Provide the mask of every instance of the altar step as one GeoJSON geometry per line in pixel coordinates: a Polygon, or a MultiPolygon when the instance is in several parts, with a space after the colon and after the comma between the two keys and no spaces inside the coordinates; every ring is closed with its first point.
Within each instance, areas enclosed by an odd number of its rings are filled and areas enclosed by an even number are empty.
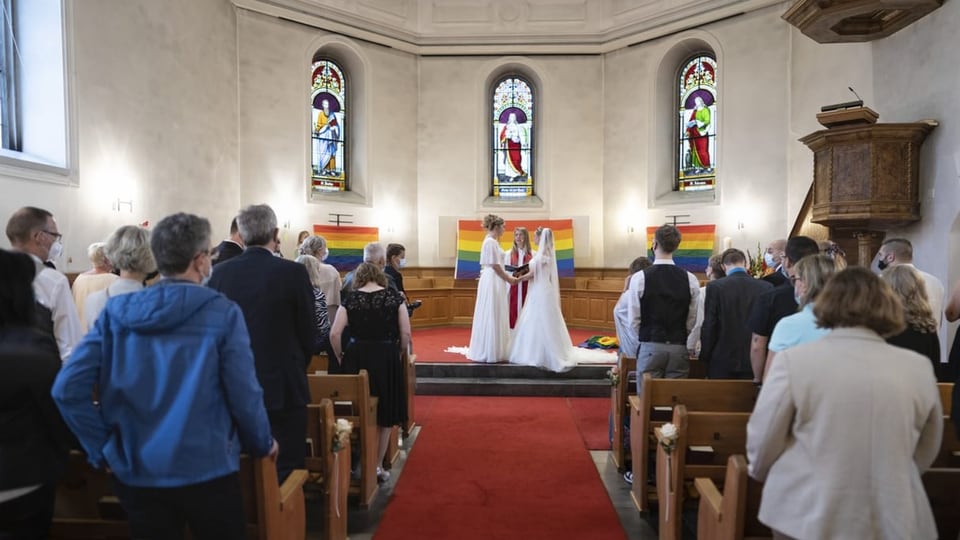
{"type": "Polygon", "coordinates": [[[419,363],[416,367],[417,379],[416,394],[421,395],[519,396],[586,397],[609,397],[610,385],[606,374],[611,365],[580,365],[565,373],[555,373],[531,367],[505,364],[419,363]]]}

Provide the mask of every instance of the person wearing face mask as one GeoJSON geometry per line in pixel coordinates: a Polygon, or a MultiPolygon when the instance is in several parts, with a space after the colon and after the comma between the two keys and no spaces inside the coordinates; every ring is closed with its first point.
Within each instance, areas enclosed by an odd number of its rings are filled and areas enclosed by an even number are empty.
{"type": "Polygon", "coordinates": [[[341,276],[335,267],[324,262],[329,256],[329,252],[325,238],[318,235],[305,237],[299,247],[299,254],[312,256],[320,262],[319,269],[319,287],[325,296],[328,313],[335,314],[341,302],[340,292],[342,285],[341,276]]]}
{"type": "Polygon", "coordinates": [[[265,403],[273,434],[281,448],[277,463],[278,478],[281,483],[295,469],[304,468],[305,456],[304,434],[307,424],[307,405],[310,401],[306,370],[315,349],[318,330],[315,317],[315,295],[307,270],[302,264],[273,256],[278,240],[279,231],[276,214],[268,205],[253,205],[242,210],[237,217],[240,236],[246,246],[244,253],[218,265],[208,285],[239,305],[245,318],[265,403]]]}
{"type": "MultiPolygon", "coordinates": [[[[241,447],[253,456],[276,456],[279,448],[271,433],[242,311],[235,303],[200,283],[212,270],[211,229],[208,219],[180,212],[163,219],[154,227],[149,244],[163,279],[145,290],[111,298],[100,318],[58,374],[51,393],[67,424],[74,432],[93,466],[110,468],[113,489],[127,513],[132,538],[181,538],[187,525],[195,538],[245,538],[244,506],[238,473],[241,447]],[[96,386],[100,405],[90,400],[96,386]]],[[[297,445],[303,449],[303,432],[297,445]]]]}
{"type": "Polygon", "coordinates": [[[386,252],[387,262],[384,271],[393,281],[396,285],[396,289],[401,293],[407,305],[408,315],[412,315],[413,311],[423,304],[420,300],[411,301],[407,298],[403,284],[403,278],[400,270],[406,266],[405,251],[405,247],[400,244],[392,243],[387,246],[386,252]]]}
{"type": "Polygon", "coordinates": [[[772,241],[768,244],[767,248],[763,255],[764,261],[767,271],[761,279],[770,283],[775,287],[782,285],[787,283],[788,279],[784,272],[783,263],[783,259],[787,244],[787,239],[778,239],[772,241]]]}
{"type": "Polygon", "coordinates": [[[830,279],[837,271],[836,262],[827,255],[817,254],[802,258],[793,268],[790,280],[793,285],[795,299],[799,308],[798,312],[780,319],[777,323],[769,340],[768,353],[763,372],[754,375],[759,378],[768,373],[776,354],[792,347],[820,339],[829,331],[824,328],[818,327],[813,313],[815,301],[830,279]]]}
{"type": "Polygon", "coordinates": [[[51,332],[56,339],[62,361],[66,361],[83,334],[82,326],[77,309],[72,296],[67,278],[60,272],[46,266],[45,261],[58,258],[62,252],[61,235],[53,215],[49,211],[34,207],[23,207],[15,212],[7,222],[6,235],[14,250],[29,254],[37,266],[37,272],[33,284],[36,301],[43,315],[38,316],[38,325],[46,331],[51,332]]]}
{"type": "Polygon", "coordinates": [[[890,238],[884,240],[877,254],[877,267],[880,272],[891,266],[900,265],[906,265],[915,269],[923,279],[929,303],[938,327],[941,325],[944,311],[945,288],[942,282],[935,276],[916,268],[913,264],[913,247],[911,242],[904,238],[890,238]]]}

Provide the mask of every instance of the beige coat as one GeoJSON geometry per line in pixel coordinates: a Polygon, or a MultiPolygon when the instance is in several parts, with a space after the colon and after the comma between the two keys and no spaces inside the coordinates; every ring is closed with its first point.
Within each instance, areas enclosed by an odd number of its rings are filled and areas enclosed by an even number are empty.
{"type": "Polygon", "coordinates": [[[748,425],[747,444],[750,476],[765,482],[759,517],[760,521],[780,532],[798,539],[936,539],[938,534],[920,477],[938,455],[943,425],[941,404],[930,360],[914,352],[888,345],[878,335],[864,328],[835,329],[820,340],[777,353],[748,425]]]}

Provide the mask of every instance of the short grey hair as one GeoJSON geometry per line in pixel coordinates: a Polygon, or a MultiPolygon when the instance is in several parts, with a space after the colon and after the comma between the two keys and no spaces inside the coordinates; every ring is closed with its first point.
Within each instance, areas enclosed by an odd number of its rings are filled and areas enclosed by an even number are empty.
{"type": "Polygon", "coordinates": [[[386,251],[383,245],[377,242],[372,242],[365,245],[363,252],[363,261],[375,263],[386,261],[386,251]]]}
{"type": "Polygon", "coordinates": [[[111,234],[104,246],[105,255],[115,269],[138,273],[148,274],[156,270],[156,261],[151,249],[148,231],[142,227],[131,225],[127,225],[119,228],[111,234]]]}
{"type": "Polygon", "coordinates": [[[237,222],[240,236],[246,246],[266,246],[275,236],[275,232],[278,227],[276,214],[271,207],[265,204],[249,206],[240,211],[237,217],[237,222]]]}
{"type": "Polygon", "coordinates": [[[205,218],[180,212],[163,218],[154,229],[150,240],[151,248],[156,260],[160,273],[165,276],[177,275],[185,272],[197,254],[209,249],[210,244],[211,230],[210,222],[205,218]]]}
{"type": "Polygon", "coordinates": [[[296,262],[304,265],[307,271],[311,283],[314,288],[321,288],[320,262],[317,258],[311,255],[304,254],[299,256],[295,260],[296,262]]]}
{"type": "Polygon", "coordinates": [[[314,235],[306,238],[300,246],[300,252],[305,255],[310,255],[319,259],[322,256],[323,252],[326,248],[326,241],[322,236],[314,235]]]}

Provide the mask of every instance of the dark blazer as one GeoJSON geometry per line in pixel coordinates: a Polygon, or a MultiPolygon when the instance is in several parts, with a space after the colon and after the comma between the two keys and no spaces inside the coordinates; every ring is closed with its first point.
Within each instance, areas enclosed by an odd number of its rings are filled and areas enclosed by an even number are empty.
{"type": "Polygon", "coordinates": [[[219,264],[235,257],[243,253],[244,248],[235,242],[228,240],[224,240],[215,248],[216,252],[213,262],[213,266],[219,264]]]}
{"type": "Polygon", "coordinates": [[[701,329],[701,349],[700,358],[707,366],[707,376],[712,379],[737,378],[752,378],[750,358],[751,330],[747,325],[747,320],[754,301],[762,293],[773,288],[770,283],[753,278],[744,272],[735,272],[723,278],[708,283],[705,290],[704,317],[701,329]]]}
{"type": "Polygon", "coordinates": [[[775,271],[767,275],[762,277],[761,279],[771,284],[775,287],[782,285],[788,282],[787,277],[783,273],[779,265],[775,271]]]}
{"type": "Polygon", "coordinates": [[[212,275],[208,285],[238,304],[243,312],[254,355],[256,372],[264,393],[265,408],[270,411],[304,407],[310,400],[306,376],[306,369],[312,355],[317,329],[314,319],[314,293],[305,267],[297,263],[275,257],[267,249],[251,246],[240,255],[220,264],[212,275]]]}

